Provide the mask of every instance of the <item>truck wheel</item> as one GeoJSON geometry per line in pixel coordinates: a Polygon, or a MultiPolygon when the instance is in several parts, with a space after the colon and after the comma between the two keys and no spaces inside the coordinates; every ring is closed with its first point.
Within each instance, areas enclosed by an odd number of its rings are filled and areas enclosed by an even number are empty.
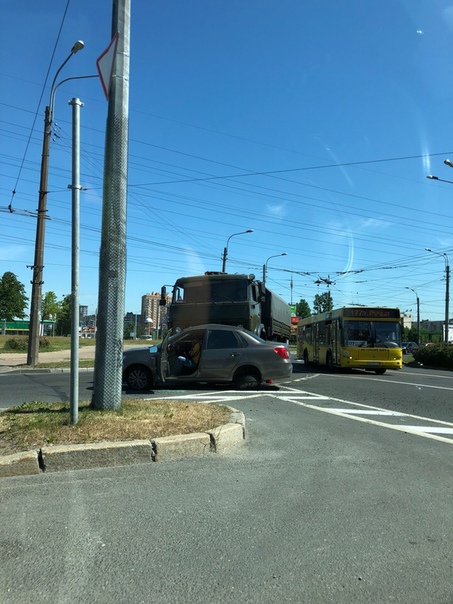
{"type": "Polygon", "coordinates": [[[128,368],[125,373],[125,381],[130,389],[135,390],[148,390],[152,388],[153,384],[153,378],[150,370],[145,367],[137,365],[128,368]]]}

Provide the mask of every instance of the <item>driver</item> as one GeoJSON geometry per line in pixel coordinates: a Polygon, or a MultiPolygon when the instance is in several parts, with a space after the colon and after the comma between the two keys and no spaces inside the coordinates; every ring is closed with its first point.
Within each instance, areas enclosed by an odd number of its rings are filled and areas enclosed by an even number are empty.
{"type": "Polygon", "coordinates": [[[201,338],[198,336],[193,340],[191,349],[183,355],[178,356],[177,374],[181,374],[183,367],[187,367],[193,371],[197,368],[199,361],[201,353],[201,338]]]}

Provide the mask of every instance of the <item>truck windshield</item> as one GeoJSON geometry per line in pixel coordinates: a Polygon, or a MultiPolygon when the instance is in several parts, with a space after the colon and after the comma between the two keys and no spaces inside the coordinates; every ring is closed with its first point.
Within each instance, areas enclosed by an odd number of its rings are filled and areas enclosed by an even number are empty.
{"type": "Polygon", "coordinates": [[[244,280],[200,280],[195,282],[188,282],[184,284],[179,284],[175,289],[174,298],[174,302],[179,303],[183,302],[188,303],[205,303],[228,302],[247,301],[247,282],[244,280]]]}

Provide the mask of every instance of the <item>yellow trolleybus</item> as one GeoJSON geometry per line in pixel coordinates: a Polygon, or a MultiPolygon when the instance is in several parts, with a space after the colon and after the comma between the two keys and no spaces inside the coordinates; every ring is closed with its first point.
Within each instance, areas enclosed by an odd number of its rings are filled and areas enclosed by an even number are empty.
{"type": "Polygon", "coordinates": [[[381,307],[363,307],[349,306],[323,313],[300,320],[298,324],[297,357],[307,364],[312,362],[326,365],[330,368],[359,368],[379,374],[385,373],[386,369],[402,369],[401,328],[400,309],[381,307]]]}

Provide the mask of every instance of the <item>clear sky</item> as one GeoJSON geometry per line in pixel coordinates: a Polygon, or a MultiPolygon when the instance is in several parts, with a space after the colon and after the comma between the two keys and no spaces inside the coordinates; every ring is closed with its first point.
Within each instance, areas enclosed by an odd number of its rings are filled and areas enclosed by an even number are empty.
{"type": "MultiPolygon", "coordinates": [[[[132,0],[128,195],[126,312],[140,312],[141,296],[173,283],[179,277],[221,269],[223,250],[230,235],[253,228],[254,233],[235,236],[229,240],[227,271],[262,275],[263,264],[272,256],[268,263],[268,286],[291,303],[305,298],[311,307],[315,295],[327,291],[326,284],[316,285],[317,277],[330,278],[334,305],[356,304],[396,306],[415,315],[418,293],[422,319],[443,320],[445,304],[445,257],[424,251],[427,247],[453,261],[453,184],[426,179],[428,173],[453,182],[453,172],[442,160],[453,157],[453,3],[445,0],[322,0],[310,3],[297,0],[132,0]]],[[[2,1],[0,27],[0,108],[1,130],[0,272],[13,271],[31,296],[31,268],[33,263],[44,116],[51,81],[77,39],[84,40],[85,48],[70,59],[58,79],[96,73],[96,60],[110,42],[112,3],[108,0],[23,0],[11,2],[2,1]]],[[[55,132],[51,146],[43,292],[54,291],[59,299],[71,291],[71,129],[71,97],[79,97],[84,104],[81,113],[81,209],[80,302],[93,314],[97,308],[98,262],[102,208],[103,154],[107,105],[98,79],[68,81],[57,90],[55,109],[55,132]]]]}

